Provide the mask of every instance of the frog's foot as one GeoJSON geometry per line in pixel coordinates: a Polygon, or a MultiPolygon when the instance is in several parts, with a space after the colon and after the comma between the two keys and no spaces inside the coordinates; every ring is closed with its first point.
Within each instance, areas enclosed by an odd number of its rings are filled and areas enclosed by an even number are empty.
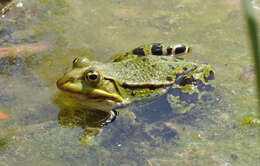
{"type": "MultiPolygon", "coordinates": [[[[179,75],[177,75],[175,82],[178,86],[179,85],[183,87],[186,86],[192,86],[192,87],[197,89],[202,90],[203,87],[207,87],[209,79],[210,80],[214,80],[215,78],[214,70],[210,65],[206,64],[202,64],[198,65],[193,65],[192,68],[183,73],[179,75]]],[[[210,89],[205,89],[208,90],[210,89]]]]}
{"type": "Polygon", "coordinates": [[[210,83],[209,84],[209,80],[214,80],[215,76],[214,75],[214,70],[210,65],[206,64],[194,64],[190,69],[178,75],[176,75],[176,78],[174,86],[169,90],[169,94],[167,96],[168,103],[169,103],[172,109],[175,113],[182,114],[188,112],[196,105],[200,102],[209,101],[212,97],[211,93],[215,88],[214,84],[210,83]]]}
{"type": "Polygon", "coordinates": [[[106,125],[113,122],[116,118],[118,116],[118,112],[117,111],[113,109],[113,110],[110,111],[110,115],[106,120],[104,124],[105,125],[106,125]]]}
{"type": "Polygon", "coordinates": [[[172,56],[178,58],[192,51],[191,47],[188,46],[183,44],[173,45],[167,46],[160,43],[155,43],[153,44],[143,45],[136,48],[132,50],[117,54],[113,55],[112,57],[112,61],[115,62],[116,62],[129,58],[128,56],[134,55],[141,56],[152,56],[150,55],[159,56],[172,56]]]}

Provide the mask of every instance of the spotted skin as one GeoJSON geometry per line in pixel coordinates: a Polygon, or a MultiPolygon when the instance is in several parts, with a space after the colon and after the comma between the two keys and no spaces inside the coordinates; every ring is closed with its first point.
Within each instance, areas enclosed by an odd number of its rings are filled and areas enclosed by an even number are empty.
{"type": "MultiPolygon", "coordinates": [[[[57,82],[58,88],[83,101],[87,100],[87,105],[91,104],[91,108],[106,110],[115,108],[123,103],[125,104],[137,101],[142,101],[148,98],[152,99],[167,93],[173,89],[177,89],[178,94],[174,94],[174,96],[178,97],[180,93],[186,94],[183,96],[200,96],[198,95],[194,95],[209,88],[202,88],[210,84],[209,80],[214,79],[214,70],[209,64],[200,64],[183,60],[174,55],[186,54],[191,51],[190,47],[183,45],[178,45],[166,46],[159,43],[154,44],[141,46],[129,51],[112,56],[112,62],[105,63],[94,61],[90,61],[86,58],[80,58],[74,61],[72,70],[68,72],[61,78],[57,82]]],[[[171,92],[176,93],[176,91],[171,92]]]]}
{"type": "Polygon", "coordinates": [[[129,58],[130,55],[136,55],[139,57],[155,55],[156,56],[170,56],[178,58],[186,54],[190,53],[192,49],[188,46],[183,44],[167,46],[160,43],[153,43],[155,44],[143,45],[138,47],[132,50],[128,51],[118,54],[113,55],[111,59],[114,62],[118,62],[129,58]]]}

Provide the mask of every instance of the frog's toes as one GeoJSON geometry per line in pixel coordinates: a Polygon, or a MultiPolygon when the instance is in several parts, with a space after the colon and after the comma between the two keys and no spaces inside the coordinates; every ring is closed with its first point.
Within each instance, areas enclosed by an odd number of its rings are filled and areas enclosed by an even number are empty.
{"type": "Polygon", "coordinates": [[[110,112],[110,115],[106,120],[104,125],[106,125],[113,122],[115,120],[116,120],[117,117],[119,113],[114,109],[113,108],[110,112]]]}

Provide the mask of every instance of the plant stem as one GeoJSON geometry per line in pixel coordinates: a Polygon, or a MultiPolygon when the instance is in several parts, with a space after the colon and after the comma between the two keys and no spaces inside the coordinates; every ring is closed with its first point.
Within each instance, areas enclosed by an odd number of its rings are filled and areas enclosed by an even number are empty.
{"type": "Polygon", "coordinates": [[[252,6],[251,0],[242,0],[242,4],[246,21],[248,28],[249,38],[252,49],[252,53],[254,58],[256,75],[257,82],[257,86],[258,90],[257,89],[258,95],[258,99],[259,107],[260,109],[260,57],[258,35],[257,28],[257,24],[253,7],[252,6]]]}

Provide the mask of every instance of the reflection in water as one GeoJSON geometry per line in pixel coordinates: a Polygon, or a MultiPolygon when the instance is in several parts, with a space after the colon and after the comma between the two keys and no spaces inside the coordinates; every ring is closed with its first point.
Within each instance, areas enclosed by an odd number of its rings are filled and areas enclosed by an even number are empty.
{"type": "Polygon", "coordinates": [[[82,128],[84,130],[82,134],[81,135],[79,140],[82,145],[88,145],[92,144],[91,139],[93,136],[97,136],[104,125],[108,124],[107,123],[106,121],[111,117],[108,113],[99,111],[79,110],[60,110],[59,114],[58,115],[58,121],[60,125],[73,128],[78,127],[82,128]]]}
{"type": "Polygon", "coordinates": [[[117,113],[114,111],[109,111],[105,112],[105,111],[96,110],[85,108],[79,106],[76,106],[72,99],[65,96],[62,96],[59,92],[54,98],[54,102],[58,105],[60,110],[58,114],[58,123],[64,127],[75,128],[79,127],[83,129],[83,131],[81,135],[80,134],[79,142],[83,145],[87,146],[93,144],[93,137],[97,136],[100,132],[103,126],[104,126],[114,121],[116,118],[117,113]]]}
{"type": "MultiPolygon", "coordinates": [[[[14,60],[1,59],[0,66],[0,93],[1,107],[7,107],[10,118],[6,121],[1,121],[0,160],[2,165],[75,165],[223,165],[258,165],[260,151],[259,146],[257,122],[251,115],[257,115],[258,110],[255,92],[254,78],[241,81],[238,77],[241,73],[249,74],[242,70],[251,68],[252,62],[248,52],[246,30],[243,25],[243,20],[239,1],[168,0],[162,1],[149,0],[139,1],[88,1],[46,0],[42,1],[26,0],[22,8],[9,10],[1,20],[0,29],[0,45],[5,48],[14,45],[18,46],[43,41],[53,41],[53,49],[47,52],[31,54],[22,53],[14,60]],[[108,60],[111,54],[140,44],[158,41],[162,42],[177,41],[191,44],[194,49],[193,55],[187,59],[212,64],[216,69],[216,96],[219,102],[216,106],[207,101],[207,105],[201,104],[202,109],[197,109],[191,113],[175,116],[166,105],[154,105],[147,107],[132,108],[134,113],[125,111],[126,117],[120,109],[120,116],[116,121],[103,131],[100,146],[85,148],[72,141],[79,130],[90,138],[89,134],[95,135],[94,131],[100,131],[103,127],[98,119],[106,118],[105,113],[96,117],[86,112],[69,110],[65,107],[60,107],[59,123],[62,127],[57,127],[55,123],[47,124],[56,112],[48,100],[55,90],[55,81],[71,62],[72,57],[81,56],[91,52],[104,62],[108,60]],[[5,139],[6,134],[4,129],[21,127],[22,134],[15,132],[9,140],[5,139]],[[175,127],[178,134],[177,145],[172,145],[175,141],[175,127]],[[7,146],[7,141],[19,141],[7,146]],[[159,141],[169,137],[168,142],[159,141]],[[199,136],[194,139],[193,134],[199,136]],[[31,56],[21,57],[25,54],[31,56]],[[114,150],[115,144],[118,148],[114,150]]],[[[255,0],[255,7],[260,8],[260,0],[255,0]]]]}

